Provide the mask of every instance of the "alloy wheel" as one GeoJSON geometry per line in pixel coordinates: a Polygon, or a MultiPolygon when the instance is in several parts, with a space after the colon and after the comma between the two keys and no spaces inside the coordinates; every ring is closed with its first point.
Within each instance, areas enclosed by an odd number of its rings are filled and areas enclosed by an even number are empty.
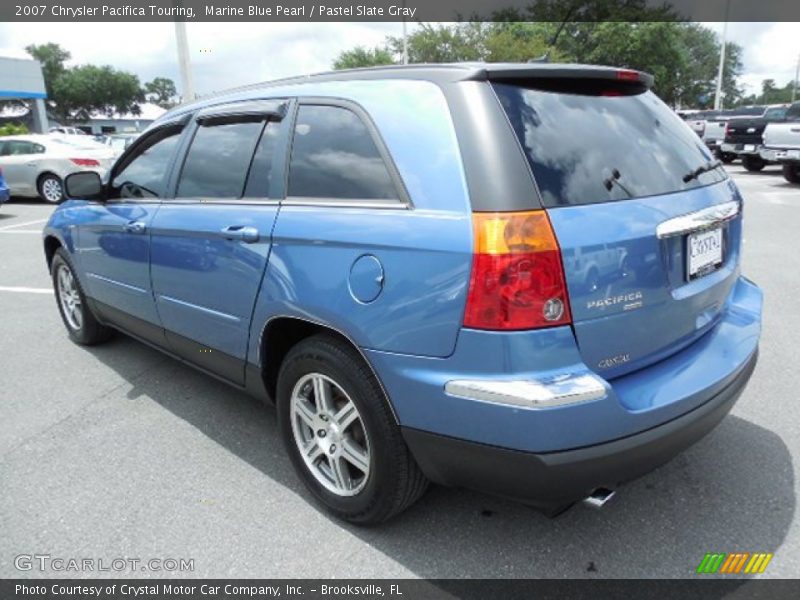
{"type": "Polygon", "coordinates": [[[292,431],[295,443],[306,465],[314,477],[325,489],[339,496],[353,496],[359,493],[367,483],[370,472],[370,447],[363,421],[355,404],[341,386],[328,376],[317,373],[310,373],[300,378],[293,388],[290,404],[292,431]]]}
{"type": "Polygon", "coordinates": [[[68,266],[62,264],[58,268],[57,278],[58,286],[58,295],[63,314],[68,324],[72,329],[77,331],[81,329],[83,324],[83,309],[79,291],[73,274],[68,266]]]}
{"type": "Polygon", "coordinates": [[[61,183],[56,178],[49,177],[42,181],[41,188],[42,196],[43,194],[45,200],[51,203],[56,203],[60,202],[63,196],[63,191],[61,183]]]}

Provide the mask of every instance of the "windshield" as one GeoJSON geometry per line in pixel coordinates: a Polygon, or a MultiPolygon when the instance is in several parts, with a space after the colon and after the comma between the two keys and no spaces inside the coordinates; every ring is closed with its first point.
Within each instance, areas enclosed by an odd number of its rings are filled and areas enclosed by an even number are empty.
{"type": "Polygon", "coordinates": [[[494,84],[494,88],[528,159],[545,207],[589,204],[664,194],[695,188],[724,180],[726,176],[700,138],[665,104],[652,91],[632,95],[563,93],[537,90],[518,85],[494,84]]]}

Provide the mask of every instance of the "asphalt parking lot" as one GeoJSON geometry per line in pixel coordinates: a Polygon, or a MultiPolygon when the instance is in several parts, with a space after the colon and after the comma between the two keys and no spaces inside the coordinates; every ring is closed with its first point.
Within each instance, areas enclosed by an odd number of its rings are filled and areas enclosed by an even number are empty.
{"type": "Polygon", "coordinates": [[[775,552],[763,577],[796,577],[800,569],[800,521],[796,515],[800,453],[800,310],[800,270],[798,264],[800,221],[800,187],[788,185],[774,166],[754,175],[735,165],[730,170],[746,198],[743,272],[762,286],[767,297],[760,362],[749,386],[729,417],[708,437],[661,469],[627,486],[600,512],[579,505],[555,520],[517,504],[461,490],[434,488],[412,509],[380,528],[362,529],[333,520],[308,498],[281,449],[273,410],[124,336],[90,350],[70,343],[59,318],[44,261],[39,233],[52,208],[39,202],[15,200],[0,209],[0,577],[61,576],[60,572],[17,571],[14,557],[34,553],[70,558],[194,558],[194,572],[170,573],[173,577],[356,577],[499,578],[522,577],[691,577],[706,552],[775,552]]]}

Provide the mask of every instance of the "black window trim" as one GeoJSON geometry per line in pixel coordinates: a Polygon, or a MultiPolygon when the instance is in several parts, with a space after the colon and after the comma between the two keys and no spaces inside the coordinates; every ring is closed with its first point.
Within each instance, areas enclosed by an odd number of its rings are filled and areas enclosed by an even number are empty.
{"type": "MultiPolygon", "coordinates": [[[[256,118],[263,121],[264,125],[257,139],[248,167],[242,194],[245,190],[250,176],[250,170],[260,141],[269,122],[281,124],[289,110],[292,98],[283,98],[245,100],[213,106],[194,113],[187,113],[184,118],[188,121],[194,120],[194,124],[188,127],[188,139],[182,144],[178,152],[178,160],[168,186],[169,192],[161,199],[162,203],[172,205],[245,205],[276,206],[280,204],[280,198],[265,197],[206,197],[202,196],[182,197],[177,195],[181,176],[197,133],[202,126],[214,126],[245,121],[256,118]]],[[[279,136],[276,142],[276,158],[280,161],[284,140],[279,136]]]]}
{"type": "Polygon", "coordinates": [[[321,96],[298,97],[291,115],[289,131],[289,142],[285,156],[284,185],[285,195],[281,202],[282,206],[306,206],[348,208],[365,208],[413,210],[414,206],[393,159],[376,125],[366,110],[358,103],[345,98],[321,96]],[[354,198],[330,199],[314,197],[288,196],[291,157],[295,138],[294,131],[298,114],[301,106],[324,106],[340,108],[351,111],[364,124],[386,168],[397,195],[397,199],[366,199],[354,198]]]}
{"type": "Polygon", "coordinates": [[[128,147],[114,164],[109,172],[103,198],[96,202],[115,204],[159,204],[170,195],[172,178],[175,164],[180,155],[183,142],[181,138],[185,137],[188,128],[186,126],[191,118],[191,113],[186,113],[174,119],[169,119],[156,124],[139,137],[128,147]],[[117,175],[139,156],[138,152],[139,148],[146,144],[148,148],[155,144],[148,143],[154,138],[158,138],[155,143],[167,138],[172,130],[178,136],[178,144],[165,170],[163,178],[165,191],[162,197],[135,198],[108,198],[112,183],[117,175]]]}

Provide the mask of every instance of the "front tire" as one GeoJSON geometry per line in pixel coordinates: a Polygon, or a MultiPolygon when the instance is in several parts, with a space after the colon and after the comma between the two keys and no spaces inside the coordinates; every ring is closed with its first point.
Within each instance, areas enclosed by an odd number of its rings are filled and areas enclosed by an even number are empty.
{"type": "Polygon", "coordinates": [[[302,341],[289,352],[280,368],[277,390],[278,417],[283,442],[295,469],[307,488],[336,517],[358,524],[373,524],[382,522],[403,511],[421,497],[427,487],[427,481],[408,450],[381,387],[369,367],[354,349],[331,335],[319,334],[302,341]]]}
{"type": "Polygon", "coordinates": [[[52,204],[58,204],[64,200],[64,193],[63,184],[60,178],[53,174],[45,174],[39,178],[37,188],[40,198],[45,201],[52,204]]]}
{"type": "Polygon", "coordinates": [[[766,166],[766,162],[759,156],[749,155],[743,155],[742,158],[742,163],[744,167],[748,171],[753,172],[757,172],[762,170],[766,166]]]}
{"type": "Polygon", "coordinates": [[[785,179],[790,183],[796,184],[800,184],[800,165],[794,164],[784,164],[782,167],[782,172],[785,179]]]}
{"type": "Polygon", "coordinates": [[[51,267],[51,274],[58,308],[70,339],[81,345],[93,345],[106,341],[112,335],[112,330],[102,324],[96,319],[87,303],[85,295],[76,276],[67,252],[62,248],[58,248],[54,256],[51,267]]]}

